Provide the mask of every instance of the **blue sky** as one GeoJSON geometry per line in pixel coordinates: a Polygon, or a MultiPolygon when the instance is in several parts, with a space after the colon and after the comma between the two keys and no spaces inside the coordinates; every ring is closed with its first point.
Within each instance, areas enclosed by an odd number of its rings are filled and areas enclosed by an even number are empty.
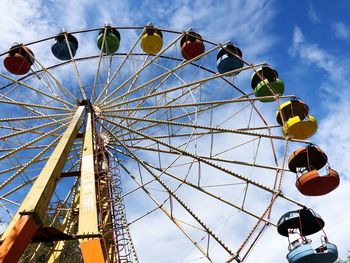
{"type": "MultiPolygon", "coordinates": [[[[350,233],[350,221],[346,215],[348,210],[350,186],[350,142],[350,125],[347,121],[350,111],[348,100],[350,96],[350,88],[348,84],[350,80],[350,2],[346,0],[338,1],[270,1],[266,0],[198,1],[183,0],[175,1],[121,1],[73,0],[69,1],[21,0],[3,0],[0,12],[0,51],[5,52],[14,41],[27,42],[56,34],[62,27],[69,31],[101,26],[107,22],[117,26],[134,25],[144,25],[151,21],[160,27],[186,30],[190,27],[199,32],[204,38],[222,43],[231,40],[241,48],[244,57],[251,63],[267,62],[275,68],[286,85],[286,93],[298,96],[309,105],[311,113],[317,118],[319,126],[318,132],[310,140],[316,143],[328,154],[330,163],[341,175],[342,181],[340,186],[335,192],[324,198],[305,198],[306,202],[314,207],[326,220],[326,231],[339,248],[340,257],[344,257],[350,248],[347,238],[350,233]]],[[[287,251],[287,240],[279,239],[275,241],[279,251],[274,255],[265,255],[266,261],[260,262],[282,262],[287,251]]],[[[247,262],[254,262],[262,256],[266,247],[259,244],[247,262]]],[[[86,46],[86,54],[96,47],[89,42],[86,46]]],[[[239,85],[247,85],[246,78],[236,80],[239,85]]],[[[277,232],[271,231],[267,233],[267,238],[273,238],[277,232]]],[[[85,45],[80,42],[80,48],[85,45]]],[[[48,64],[53,61],[48,58],[48,64]]]]}

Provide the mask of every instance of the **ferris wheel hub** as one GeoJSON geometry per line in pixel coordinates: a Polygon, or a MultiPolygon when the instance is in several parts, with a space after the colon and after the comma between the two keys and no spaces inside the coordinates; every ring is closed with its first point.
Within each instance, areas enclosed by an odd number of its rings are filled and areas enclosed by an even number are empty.
{"type": "Polygon", "coordinates": [[[79,101],[78,100],[78,105],[81,106],[86,106],[91,107],[91,101],[88,99],[83,99],[79,101]]]}
{"type": "Polygon", "coordinates": [[[93,105],[92,107],[97,117],[103,116],[102,115],[102,110],[99,106],[93,105]]]}

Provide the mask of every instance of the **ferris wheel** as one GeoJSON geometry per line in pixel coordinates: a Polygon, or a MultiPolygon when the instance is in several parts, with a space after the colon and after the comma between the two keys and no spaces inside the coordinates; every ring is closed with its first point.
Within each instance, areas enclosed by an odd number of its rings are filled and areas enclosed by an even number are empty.
{"type": "Polygon", "coordinates": [[[304,262],[305,257],[322,258],[323,262],[334,262],[338,256],[336,247],[323,234],[321,247],[313,248],[306,236],[323,230],[324,222],[320,216],[301,202],[282,193],[283,178],[296,175],[296,190],[310,196],[327,194],[339,185],[339,174],[329,166],[326,154],[307,139],[317,131],[317,121],[309,112],[308,106],[294,95],[286,95],[284,82],[272,66],[264,62],[254,64],[247,62],[241,49],[234,43],[229,42],[222,44],[211,41],[192,30],[182,31],[148,26],[117,27],[109,25],[103,27],[71,32],[63,31],[56,35],[25,44],[17,43],[4,53],[4,66],[1,71],[0,101],[1,105],[0,118],[0,202],[1,220],[5,230],[1,237],[0,262],[74,262],[185,262],[244,262],[267,227],[277,228],[276,232],[290,239],[288,262],[304,262]],[[273,207],[277,205],[295,208],[283,215],[274,213],[273,207]]]}

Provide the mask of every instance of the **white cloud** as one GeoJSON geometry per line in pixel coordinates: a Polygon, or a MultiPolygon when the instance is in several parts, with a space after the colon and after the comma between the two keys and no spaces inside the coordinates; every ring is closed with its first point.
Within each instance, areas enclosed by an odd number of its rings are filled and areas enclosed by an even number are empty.
{"type": "Polygon", "coordinates": [[[339,21],[339,22],[334,23],[332,28],[335,34],[339,39],[346,40],[350,40],[350,29],[347,25],[342,22],[339,21]]]}
{"type": "Polygon", "coordinates": [[[308,17],[314,24],[318,24],[322,21],[321,20],[318,13],[316,11],[314,7],[310,2],[308,8],[308,17]]]}
{"type": "Polygon", "coordinates": [[[328,114],[321,119],[318,131],[314,137],[322,144],[324,148],[332,149],[332,155],[338,160],[336,164],[340,164],[340,169],[344,171],[344,176],[349,177],[349,165],[347,159],[350,157],[347,150],[349,146],[348,142],[350,138],[348,132],[350,128],[346,120],[350,111],[347,99],[350,95],[350,91],[346,83],[348,83],[350,71],[349,69],[350,61],[341,57],[331,54],[328,50],[320,48],[317,44],[309,42],[305,40],[300,28],[296,27],[294,31],[293,45],[291,48],[292,53],[300,58],[302,62],[310,63],[326,73],[324,81],[319,89],[326,92],[327,96],[324,97],[324,101],[320,104],[328,110],[328,114]],[[342,153],[338,152],[341,148],[342,153]]]}
{"type": "Polygon", "coordinates": [[[310,43],[306,41],[304,36],[300,28],[296,26],[294,29],[292,46],[289,50],[291,55],[295,55],[300,57],[301,61],[307,63],[313,64],[327,73],[330,79],[334,81],[339,80],[343,80],[347,68],[341,65],[342,58],[336,58],[332,55],[326,50],[321,49],[316,43],[310,43]]]}
{"type": "MultiPolygon", "coordinates": [[[[274,10],[271,1],[259,1],[255,0],[243,1],[207,1],[204,5],[202,1],[178,1],[170,6],[165,1],[154,5],[153,1],[145,1],[141,4],[143,8],[134,7],[124,2],[106,1],[102,4],[95,1],[66,1],[66,4],[57,4],[53,1],[47,6],[44,1],[35,0],[29,1],[23,1],[16,2],[19,14],[8,7],[13,4],[9,1],[3,3],[3,19],[0,23],[4,39],[2,50],[7,50],[9,46],[14,40],[31,41],[43,36],[54,34],[62,27],[68,30],[73,30],[91,26],[98,27],[108,21],[113,25],[142,25],[148,22],[145,17],[150,18],[157,25],[182,30],[192,27],[206,38],[219,42],[230,40],[237,42],[243,49],[243,56],[254,62],[265,55],[271,48],[276,40],[268,29],[274,14],[274,10]],[[7,25],[11,19],[12,29],[7,25]],[[19,16],[21,19],[12,19],[19,16]]],[[[164,262],[170,257],[175,258],[183,251],[187,252],[193,248],[192,244],[173,226],[169,220],[165,220],[162,214],[145,219],[143,223],[133,225],[135,237],[136,249],[142,248],[143,262],[164,262]],[[159,255],[155,253],[151,254],[150,243],[158,241],[159,247],[151,243],[159,255]]],[[[330,74],[332,80],[341,79],[342,69],[336,68],[336,59],[314,44],[307,43],[301,29],[295,27],[292,52],[297,56],[303,57],[308,63],[313,63],[330,74]]],[[[284,238],[278,237],[275,228],[271,227],[261,241],[248,262],[261,262],[261,258],[266,254],[266,242],[276,243],[276,247],[271,245],[273,251],[264,258],[265,262],[280,262],[287,252],[287,242],[284,238]]],[[[230,227],[221,228],[228,231],[222,231],[225,239],[236,243],[244,238],[241,232],[250,230],[242,214],[238,213],[231,223],[230,227]]],[[[330,155],[336,155],[336,147],[332,148],[330,137],[333,125],[338,125],[337,135],[346,143],[347,137],[341,130],[350,130],[334,121],[333,123],[321,121],[320,127],[325,126],[325,133],[319,139],[326,142],[327,153],[333,151],[330,155]]],[[[223,217],[233,214],[219,209],[199,209],[205,220],[215,227],[223,217]]],[[[96,48],[94,40],[82,37],[78,55],[95,54],[96,48]]],[[[198,194],[188,195],[183,194],[185,199],[191,206],[202,207],[206,205],[198,194]]],[[[249,197],[250,203],[247,205],[258,210],[262,210],[266,200],[259,200],[253,192],[249,197]]],[[[264,147],[260,152],[258,160],[266,164],[272,160],[271,148],[264,147]]],[[[252,147],[242,148],[237,149],[236,155],[245,160],[253,157],[252,147]]],[[[216,147],[217,152],[222,147],[228,148],[236,143],[217,136],[216,147]]],[[[88,81],[88,76],[92,74],[93,63],[81,64],[77,65],[82,69],[84,78],[88,81]]],[[[264,182],[264,177],[255,170],[242,169],[247,174],[264,182]]],[[[208,167],[204,173],[211,175],[211,183],[218,175],[208,167]]],[[[285,212],[286,207],[282,206],[273,211],[275,217],[285,212]]],[[[346,117],[340,108],[330,112],[329,119],[335,114],[346,117]]],[[[347,166],[345,156],[339,156],[340,160],[334,161],[337,165],[344,161],[343,165],[347,166]]],[[[147,156],[144,153],[143,158],[154,161],[156,155],[147,156]]],[[[227,108],[224,115],[216,114],[221,117],[226,114],[231,115],[232,108],[227,108]]],[[[222,191],[222,195],[232,196],[239,194],[222,191]]],[[[317,202],[314,207],[321,207],[325,203],[317,202]]],[[[133,203],[135,210],[141,203],[133,203]]],[[[273,122],[271,110],[269,121],[273,122]]],[[[241,119],[233,124],[240,125],[241,119]]],[[[287,179],[284,186],[288,186],[289,180],[287,179]]],[[[345,192],[342,187],[342,199],[345,192]]],[[[145,195],[140,200],[145,201],[145,195]]],[[[237,141],[242,137],[236,136],[237,141]]],[[[333,204],[329,199],[329,205],[333,204]]]]}
{"type": "Polygon", "coordinates": [[[309,42],[304,36],[299,27],[295,27],[294,32],[293,43],[290,50],[292,55],[300,59],[302,63],[309,63],[325,73],[324,80],[318,91],[326,94],[320,102],[320,106],[328,112],[319,121],[319,127],[317,132],[312,139],[314,143],[318,144],[326,153],[329,157],[329,162],[332,168],[336,169],[339,173],[341,177],[341,183],[338,189],[326,196],[317,198],[310,198],[310,203],[314,209],[324,217],[326,222],[326,231],[330,237],[330,241],[338,245],[340,257],[345,258],[346,254],[349,249],[348,242],[343,237],[349,235],[349,222],[346,218],[342,218],[350,199],[346,193],[350,193],[350,165],[349,161],[350,155],[350,137],[349,133],[350,129],[350,125],[348,121],[350,110],[348,99],[350,95],[350,90],[348,86],[350,71],[350,63],[348,59],[330,53],[328,49],[321,48],[318,44],[309,42]]]}
{"type": "Polygon", "coordinates": [[[42,0],[21,0],[15,1],[5,0],[1,2],[0,17],[0,29],[2,36],[2,41],[0,45],[1,50],[6,50],[15,42],[26,43],[24,42],[32,41],[44,36],[47,36],[49,27],[47,19],[42,12],[42,0]]]}
{"type": "Polygon", "coordinates": [[[303,42],[304,42],[304,36],[299,27],[295,27],[293,34],[293,52],[295,48],[303,42]]]}
{"type": "MultiPolygon", "coordinates": [[[[222,1],[219,3],[214,0],[206,1],[205,4],[199,0],[192,1],[184,0],[173,2],[170,6],[167,1],[162,1],[154,5],[154,1],[143,1],[141,8],[147,8],[149,11],[145,17],[157,25],[182,30],[193,29],[209,40],[216,42],[224,43],[228,41],[232,41],[240,47],[243,47],[243,57],[250,60],[260,58],[260,55],[268,51],[277,40],[272,33],[268,31],[270,27],[268,25],[274,15],[275,10],[271,1],[266,0],[260,1],[256,0],[238,1],[222,1]],[[149,8],[150,6],[155,8],[149,8]]],[[[132,15],[139,16],[137,11],[132,15]]]]}

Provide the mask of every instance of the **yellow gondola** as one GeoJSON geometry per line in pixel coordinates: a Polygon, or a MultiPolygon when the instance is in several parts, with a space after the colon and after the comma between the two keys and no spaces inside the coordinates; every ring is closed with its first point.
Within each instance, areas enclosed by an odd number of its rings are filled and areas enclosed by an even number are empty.
{"type": "Polygon", "coordinates": [[[309,108],[303,101],[294,99],[286,102],[281,105],[280,106],[276,114],[277,120],[279,124],[283,125],[282,131],[285,136],[289,136],[293,139],[297,139],[304,140],[312,136],[316,132],[317,128],[317,120],[311,115],[309,115],[309,108]]]}
{"type": "Polygon", "coordinates": [[[162,49],[163,43],[163,37],[161,31],[152,25],[148,25],[150,26],[146,26],[145,31],[142,36],[141,39],[141,47],[145,53],[152,55],[157,53],[162,49]]]}

